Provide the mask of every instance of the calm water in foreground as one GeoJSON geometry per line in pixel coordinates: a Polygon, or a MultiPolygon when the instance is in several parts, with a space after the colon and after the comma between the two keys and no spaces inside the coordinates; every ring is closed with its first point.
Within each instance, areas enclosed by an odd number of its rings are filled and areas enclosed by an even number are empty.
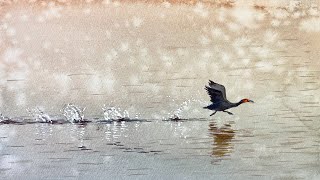
{"type": "Polygon", "coordinates": [[[42,123],[18,125],[14,124],[6,124],[0,125],[0,179],[134,179],[235,179],[319,179],[319,139],[311,136],[319,136],[319,132],[313,132],[304,126],[290,126],[283,123],[277,123],[276,119],[268,121],[278,124],[279,128],[268,128],[264,122],[256,120],[263,117],[253,117],[249,120],[244,120],[228,117],[224,120],[218,117],[210,119],[192,119],[181,121],[160,121],[152,120],[148,121],[99,123],[95,122],[86,124],[48,124],[42,123]],[[254,127],[243,128],[240,121],[251,121],[254,127]]]}

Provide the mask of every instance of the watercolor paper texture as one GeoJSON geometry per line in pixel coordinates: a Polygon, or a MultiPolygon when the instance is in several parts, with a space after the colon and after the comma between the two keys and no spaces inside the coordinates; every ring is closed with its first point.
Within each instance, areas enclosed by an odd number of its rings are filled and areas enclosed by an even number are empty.
{"type": "Polygon", "coordinates": [[[0,0],[0,113],[0,179],[239,179],[320,179],[320,60],[320,2],[313,0],[255,0],[251,1],[239,0],[195,0],[141,1],[119,0],[0,0]],[[256,103],[246,103],[229,110],[233,115],[223,112],[208,116],[213,112],[203,108],[211,103],[205,88],[209,80],[225,85],[227,98],[231,103],[246,98],[252,99],[256,103]]]}

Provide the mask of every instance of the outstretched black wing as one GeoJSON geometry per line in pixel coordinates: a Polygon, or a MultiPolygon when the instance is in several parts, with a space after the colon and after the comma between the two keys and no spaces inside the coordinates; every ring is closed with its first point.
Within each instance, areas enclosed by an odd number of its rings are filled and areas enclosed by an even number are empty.
{"type": "Polygon", "coordinates": [[[227,100],[226,95],[226,90],[224,86],[220,84],[214,82],[210,80],[209,81],[209,87],[217,91],[220,91],[221,92],[224,99],[227,100]]]}
{"type": "Polygon", "coordinates": [[[205,86],[205,88],[207,92],[211,99],[211,102],[215,103],[218,102],[223,102],[227,101],[226,97],[226,93],[225,88],[224,86],[216,83],[210,80],[209,81],[209,86],[205,86]]]}

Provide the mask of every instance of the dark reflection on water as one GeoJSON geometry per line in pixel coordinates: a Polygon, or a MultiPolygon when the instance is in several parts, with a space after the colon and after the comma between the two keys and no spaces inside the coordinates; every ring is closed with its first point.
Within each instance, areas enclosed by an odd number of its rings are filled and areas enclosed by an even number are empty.
{"type": "Polygon", "coordinates": [[[232,141],[234,138],[235,134],[235,130],[232,129],[230,124],[225,124],[221,127],[217,127],[217,124],[214,122],[210,122],[209,127],[209,132],[213,139],[212,155],[213,157],[217,158],[216,160],[218,161],[222,159],[224,156],[228,156],[232,151],[234,147],[233,143],[232,145],[232,141]]]}

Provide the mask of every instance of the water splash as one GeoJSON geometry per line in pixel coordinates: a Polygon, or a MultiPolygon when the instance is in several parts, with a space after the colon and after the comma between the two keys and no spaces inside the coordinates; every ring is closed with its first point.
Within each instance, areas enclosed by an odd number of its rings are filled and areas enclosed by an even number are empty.
{"type": "Polygon", "coordinates": [[[169,112],[167,117],[163,117],[162,119],[165,120],[182,120],[186,119],[183,117],[190,117],[195,116],[193,117],[198,117],[198,115],[205,103],[203,101],[195,99],[189,99],[179,104],[181,105],[178,105],[177,109],[176,109],[171,112],[169,112]]]}
{"type": "Polygon", "coordinates": [[[0,121],[1,123],[4,119],[5,118],[1,112],[0,114],[0,121]]]}
{"type": "Polygon", "coordinates": [[[9,121],[9,118],[4,116],[1,112],[0,115],[0,123],[3,122],[7,121],[8,119],[9,121]]]}
{"type": "Polygon", "coordinates": [[[85,120],[84,121],[84,116],[83,111],[84,113],[85,108],[82,109],[77,106],[73,104],[72,104],[68,103],[70,104],[65,105],[62,111],[63,111],[63,114],[69,122],[74,123],[84,122],[85,120]]]}
{"type": "MultiPolygon", "coordinates": [[[[117,108],[112,106],[110,107],[109,107],[105,105],[104,106],[103,108],[102,108],[104,112],[104,120],[109,121],[113,121],[126,120],[130,120],[129,112],[126,110],[121,110],[121,108],[117,108]]],[[[136,114],[136,118],[138,117],[136,114]]]]}
{"type": "Polygon", "coordinates": [[[48,123],[52,123],[52,118],[46,113],[42,110],[40,108],[36,107],[35,109],[27,109],[27,110],[31,116],[35,118],[35,121],[40,122],[48,123]]]}

